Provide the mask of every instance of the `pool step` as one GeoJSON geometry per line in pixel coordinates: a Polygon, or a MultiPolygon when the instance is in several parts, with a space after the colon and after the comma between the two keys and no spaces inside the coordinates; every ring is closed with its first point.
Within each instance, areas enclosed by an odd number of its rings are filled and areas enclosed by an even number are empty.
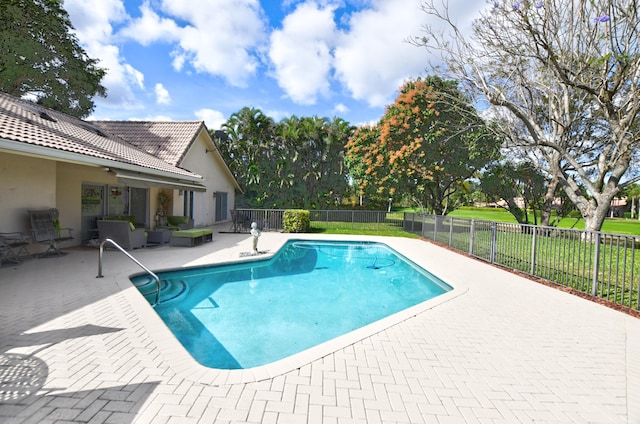
{"type": "MultiPolygon", "coordinates": [[[[164,279],[160,281],[160,289],[158,301],[158,304],[165,304],[168,302],[176,300],[185,296],[188,290],[188,285],[182,280],[166,280],[164,279]]],[[[155,280],[149,276],[149,278],[136,280],[134,283],[135,286],[147,300],[151,303],[155,300],[156,286],[155,280]]]]}

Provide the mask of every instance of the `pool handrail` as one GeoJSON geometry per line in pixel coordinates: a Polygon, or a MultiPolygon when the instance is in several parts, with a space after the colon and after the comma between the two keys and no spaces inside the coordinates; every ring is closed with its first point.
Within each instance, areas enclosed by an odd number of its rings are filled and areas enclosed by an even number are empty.
{"type": "Polygon", "coordinates": [[[128,257],[135,263],[152,276],[156,280],[156,285],[155,300],[152,306],[156,306],[159,301],[159,293],[161,285],[161,281],[157,275],[146,267],[125,250],[114,241],[108,238],[100,242],[99,255],[98,274],[95,278],[103,278],[102,268],[103,258],[104,245],[108,242],[128,257]]]}

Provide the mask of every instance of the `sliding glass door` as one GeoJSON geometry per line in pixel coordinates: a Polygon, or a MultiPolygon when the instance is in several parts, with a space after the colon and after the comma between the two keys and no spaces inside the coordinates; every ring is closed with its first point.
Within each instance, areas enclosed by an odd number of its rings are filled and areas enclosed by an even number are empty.
{"type": "Polygon", "coordinates": [[[97,238],[97,219],[106,216],[127,216],[131,215],[135,216],[135,222],[137,226],[143,226],[148,227],[149,223],[149,215],[148,211],[149,205],[149,196],[148,189],[115,185],[104,185],[88,183],[84,183],[82,187],[82,220],[81,235],[83,244],[87,244],[92,239],[97,238]]]}

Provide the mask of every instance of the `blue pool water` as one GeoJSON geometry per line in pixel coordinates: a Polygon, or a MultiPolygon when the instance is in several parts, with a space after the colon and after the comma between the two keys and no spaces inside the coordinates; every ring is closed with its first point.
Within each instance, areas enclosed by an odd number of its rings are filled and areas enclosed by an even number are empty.
{"type": "MultiPolygon", "coordinates": [[[[198,362],[209,367],[223,369],[243,369],[267,364],[310,348],[451,290],[447,285],[382,243],[368,242],[338,242],[291,240],[270,259],[174,270],[158,273],[162,281],[160,303],[154,308],[177,338],[198,362]]],[[[132,281],[150,301],[154,298],[150,276],[132,276],[132,281]]]]}

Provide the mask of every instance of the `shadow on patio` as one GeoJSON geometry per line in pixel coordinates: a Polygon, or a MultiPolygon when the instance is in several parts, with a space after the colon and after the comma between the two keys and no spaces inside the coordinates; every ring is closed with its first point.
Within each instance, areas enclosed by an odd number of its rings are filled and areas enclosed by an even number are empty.
{"type": "MultiPolygon", "coordinates": [[[[22,334],[13,336],[10,341],[13,348],[36,348],[29,353],[10,353],[3,351],[0,355],[0,417],[13,417],[12,421],[19,421],[23,418],[33,420],[40,416],[49,416],[55,409],[55,416],[61,420],[86,421],[96,420],[101,422],[107,419],[121,423],[132,423],[148,397],[160,383],[154,382],[108,386],[104,384],[101,388],[75,391],[68,391],[66,386],[49,387],[43,390],[44,383],[50,378],[48,364],[38,354],[46,351],[59,343],[78,338],[101,337],[108,338],[110,334],[120,332],[121,328],[104,327],[88,324],[76,327],[22,334]]],[[[71,364],[69,368],[70,378],[82,374],[82,370],[74,371],[71,364]]]]}

